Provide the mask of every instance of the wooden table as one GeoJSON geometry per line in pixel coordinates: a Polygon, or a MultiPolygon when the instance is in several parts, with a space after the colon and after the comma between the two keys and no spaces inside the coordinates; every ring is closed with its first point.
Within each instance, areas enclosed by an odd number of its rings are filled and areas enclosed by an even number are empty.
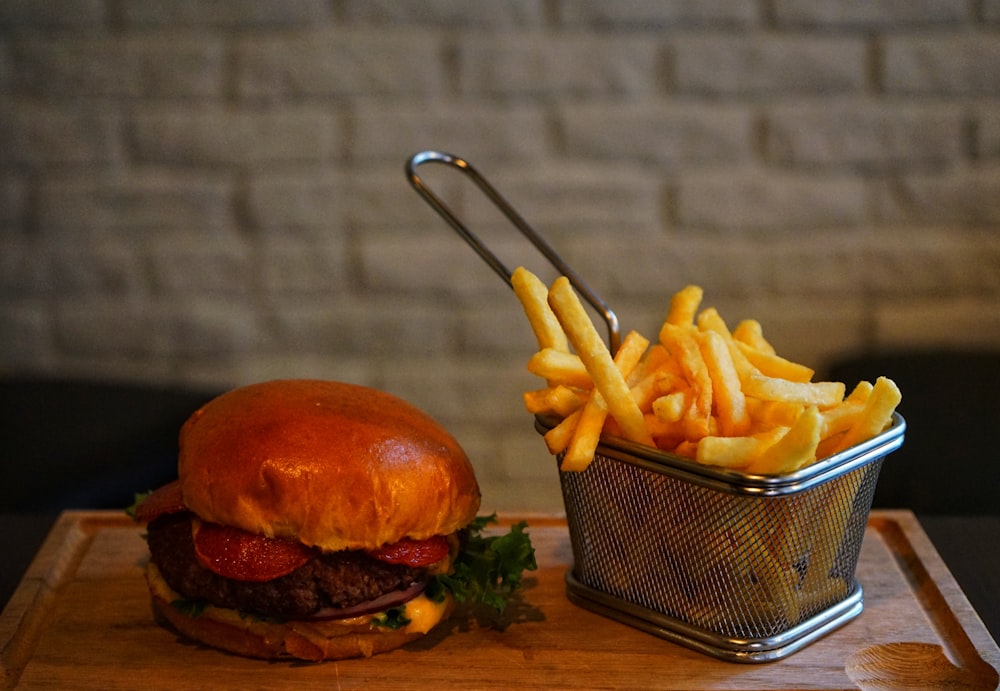
{"type": "Polygon", "coordinates": [[[117,512],[67,512],[61,516],[0,618],[3,688],[130,688],[195,689],[228,688],[510,688],[833,689],[855,688],[860,650],[902,651],[904,661],[929,680],[928,660],[950,658],[975,688],[996,688],[1000,651],[912,513],[874,511],[869,522],[857,574],[865,589],[865,609],[860,617],[788,658],[766,664],[741,664],[718,661],[572,605],[565,597],[564,575],[572,559],[564,521],[551,517],[527,517],[540,566],[505,623],[483,627],[462,611],[419,643],[374,658],[315,664],[273,663],[244,659],[185,642],[152,621],[141,567],[146,551],[140,528],[117,512]]]}

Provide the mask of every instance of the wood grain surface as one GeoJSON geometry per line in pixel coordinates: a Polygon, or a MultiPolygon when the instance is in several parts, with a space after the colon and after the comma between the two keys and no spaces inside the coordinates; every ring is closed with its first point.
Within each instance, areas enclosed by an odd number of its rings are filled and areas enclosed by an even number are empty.
{"type": "MultiPolygon", "coordinates": [[[[141,529],[119,513],[69,512],[62,515],[0,618],[3,688],[156,689],[201,689],[497,688],[824,689],[887,688],[867,685],[886,681],[865,668],[871,656],[899,661],[891,652],[912,649],[944,655],[953,667],[964,672],[965,688],[996,688],[1000,652],[910,511],[872,512],[857,573],[865,591],[865,610],[857,619],[787,658],[766,664],[739,664],[716,660],[574,606],[566,600],[564,577],[572,559],[564,520],[542,516],[527,516],[539,564],[520,600],[513,605],[503,621],[483,621],[463,609],[420,642],[373,658],[314,664],[265,662],[241,658],[186,642],[153,622],[142,572],[146,549],[141,529]]],[[[914,672],[903,655],[903,674],[914,672]]],[[[927,662],[915,656],[913,665],[927,662]]]]}

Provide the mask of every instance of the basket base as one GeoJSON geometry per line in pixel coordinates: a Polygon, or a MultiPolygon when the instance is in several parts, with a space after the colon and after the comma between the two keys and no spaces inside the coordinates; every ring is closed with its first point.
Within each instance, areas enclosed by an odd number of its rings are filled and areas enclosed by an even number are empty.
{"type": "Polygon", "coordinates": [[[621,599],[590,587],[576,579],[571,568],[565,575],[567,597],[573,604],[672,642],[725,661],[745,663],[758,663],[776,661],[789,655],[857,617],[863,609],[863,589],[856,580],[852,590],[845,599],[784,632],[768,638],[744,639],[730,638],[621,599]]]}

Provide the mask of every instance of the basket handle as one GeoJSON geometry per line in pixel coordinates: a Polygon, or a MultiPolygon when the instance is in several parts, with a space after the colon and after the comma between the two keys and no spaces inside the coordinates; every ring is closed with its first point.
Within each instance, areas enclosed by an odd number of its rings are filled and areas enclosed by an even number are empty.
{"type": "Polygon", "coordinates": [[[601,316],[607,325],[610,350],[612,354],[617,351],[620,344],[619,322],[617,316],[604,300],[568,265],[542,236],[538,234],[469,162],[457,156],[439,151],[428,150],[415,154],[408,159],[405,166],[407,177],[411,185],[437,213],[441,216],[506,283],[510,286],[512,272],[501,261],[473,232],[469,230],[442,200],[430,190],[417,174],[416,169],[426,163],[436,163],[448,165],[462,172],[474,182],[487,197],[560,273],[566,276],[574,287],[601,316]]]}

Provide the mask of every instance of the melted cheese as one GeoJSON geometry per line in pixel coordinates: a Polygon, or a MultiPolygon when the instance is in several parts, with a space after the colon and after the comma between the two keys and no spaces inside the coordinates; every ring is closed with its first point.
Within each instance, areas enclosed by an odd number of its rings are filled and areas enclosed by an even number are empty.
{"type": "Polygon", "coordinates": [[[415,633],[427,633],[442,620],[446,613],[448,605],[447,599],[440,602],[434,602],[424,594],[422,594],[405,603],[405,617],[411,621],[404,627],[404,631],[415,633]]]}

